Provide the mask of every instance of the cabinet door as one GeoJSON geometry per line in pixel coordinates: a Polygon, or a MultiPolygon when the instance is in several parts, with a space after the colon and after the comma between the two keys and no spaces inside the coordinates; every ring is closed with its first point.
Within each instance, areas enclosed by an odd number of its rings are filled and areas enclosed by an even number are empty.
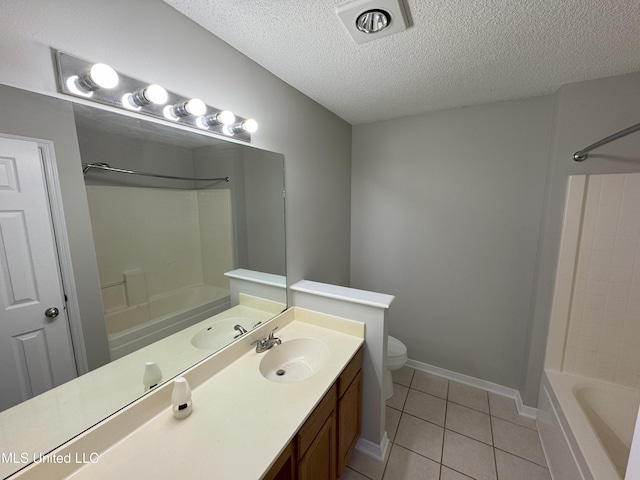
{"type": "Polygon", "coordinates": [[[354,448],[361,431],[361,402],[362,380],[362,373],[360,370],[338,403],[338,466],[337,475],[340,476],[345,467],[354,448]]]}
{"type": "Polygon", "coordinates": [[[332,412],[324,424],[316,437],[298,464],[298,480],[336,480],[336,421],[335,412],[332,412]]]}
{"type": "Polygon", "coordinates": [[[291,442],[276,461],[268,472],[263,478],[263,480],[294,480],[295,466],[295,460],[294,455],[295,451],[293,442],[291,442]]]}

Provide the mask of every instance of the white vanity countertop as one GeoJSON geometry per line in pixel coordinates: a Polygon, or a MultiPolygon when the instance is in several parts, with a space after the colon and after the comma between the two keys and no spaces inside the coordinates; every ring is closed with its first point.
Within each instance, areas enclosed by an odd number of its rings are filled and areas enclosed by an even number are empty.
{"type": "MultiPolygon", "coordinates": [[[[191,338],[195,333],[216,321],[232,317],[245,317],[247,328],[259,321],[266,322],[277,313],[268,305],[256,305],[265,309],[258,309],[251,305],[238,305],[95,370],[0,413],[0,449],[5,455],[12,453],[17,456],[24,454],[31,458],[47,452],[95,424],[143,394],[142,379],[145,361],[155,361],[160,365],[164,378],[171,378],[213,352],[192,347],[191,338]],[[176,357],[180,362],[174,366],[176,357]]],[[[0,478],[4,478],[22,465],[0,460],[0,478]]]]}
{"type": "Polygon", "coordinates": [[[114,417],[93,429],[88,435],[64,446],[56,453],[60,455],[70,454],[73,465],[35,465],[24,471],[24,478],[56,478],[91,479],[134,478],[143,479],[208,478],[236,480],[257,480],[263,476],[285,448],[364,341],[364,324],[319,314],[296,308],[286,312],[256,331],[263,337],[276,325],[281,326],[275,333],[284,343],[294,338],[309,337],[324,341],[330,348],[329,360],[321,370],[306,380],[296,383],[284,384],[268,381],[259,372],[259,364],[266,353],[257,353],[249,344],[253,336],[235,344],[197,366],[185,375],[192,385],[193,413],[185,419],[179,421],[173,417],[169,400],[171,384],[165,386],[114,417]],[[213,376],[197,384],[207,368],[214,372],[213,376]],[[145,411],[154,409],[159,413],[145,419],[145,411]],[[82,459],[96,461],[82,465],[82,459]],[[119,422],[128,426],[123,432],[119,422]],[[105,439],[110,436],[114,437],[112,442],[105,439]]]}

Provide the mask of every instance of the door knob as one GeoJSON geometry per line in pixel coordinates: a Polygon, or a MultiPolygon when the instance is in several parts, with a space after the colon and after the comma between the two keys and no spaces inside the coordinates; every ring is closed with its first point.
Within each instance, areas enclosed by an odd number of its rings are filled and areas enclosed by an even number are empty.
{"type": "Polygon", "coordinates": [[[54,318],[58,316],[59,314],[59,309],[55,307],[49,307],[51,308],[47,308],[44,313],[46,317],[50,318],[54,318]]]}

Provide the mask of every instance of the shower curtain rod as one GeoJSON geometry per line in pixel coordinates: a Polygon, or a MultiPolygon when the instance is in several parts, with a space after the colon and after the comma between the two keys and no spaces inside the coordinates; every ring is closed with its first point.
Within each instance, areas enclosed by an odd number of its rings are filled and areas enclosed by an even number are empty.
{"type": "Polygon", "coordinates": [[[102,170],[128,174],[146,176],[159,178],[180,180],[195,181],[221,181],[230,182],[230,177],[210,178],[194,178],[156,174],[135,171],[111,167],[106,163],[82,163],[83,169],[83,177],[90,169],[95,168],[102,170]]]}
{"type": "Polygon", "coordinates": [[[636,131],[640,130],[640,123],[638,123],[611,135],[588,146],[583,149],[576,152],[573,156],[574,161],[581,162],[585,160],[588,156],[588,152],[603,145],[614,141],[632,133],[636,131]]]}

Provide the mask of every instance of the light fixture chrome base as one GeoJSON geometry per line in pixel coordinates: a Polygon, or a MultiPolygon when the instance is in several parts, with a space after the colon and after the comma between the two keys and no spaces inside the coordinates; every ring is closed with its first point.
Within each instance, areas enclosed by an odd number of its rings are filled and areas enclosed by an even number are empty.
{"type": "MultiPolygon", "coordinates": [[[[86,100],[93,101],[130,112],[153,117],[181,125],[190,127],[200,132],[207,132],[229,137],[229,129],[223,129],[223,124],[206,125],[207,129],[202,127],[202,123],[197,121],[199,117],[192,115],[169,118],[165,115],[165,108],[177,105],[182,105],[191,100],[191,98],[181,96],[172,92],[167,91],[167,102],[161,105],[150,103],[143,105],[136,105],[127,99],[151,84],[124,75],[118,72],[119,83],[113,88],[99,88],[92,91],[83,91],[77,87],[77,82],[74,78],[83,78],[94,63],[81,59],[60,51],[55,51],[58,74],[58,87],[60,92],[86,100]]],[[[232,138],[247,142],[251,141],[251,133],[241,129],[235,129],[232,138]]],[[[204,115],[214,115],[224,110],[207,106],[204,115]]],[[[248,118],[236,117],[236,124],[240,125],[248,118]]]]}

